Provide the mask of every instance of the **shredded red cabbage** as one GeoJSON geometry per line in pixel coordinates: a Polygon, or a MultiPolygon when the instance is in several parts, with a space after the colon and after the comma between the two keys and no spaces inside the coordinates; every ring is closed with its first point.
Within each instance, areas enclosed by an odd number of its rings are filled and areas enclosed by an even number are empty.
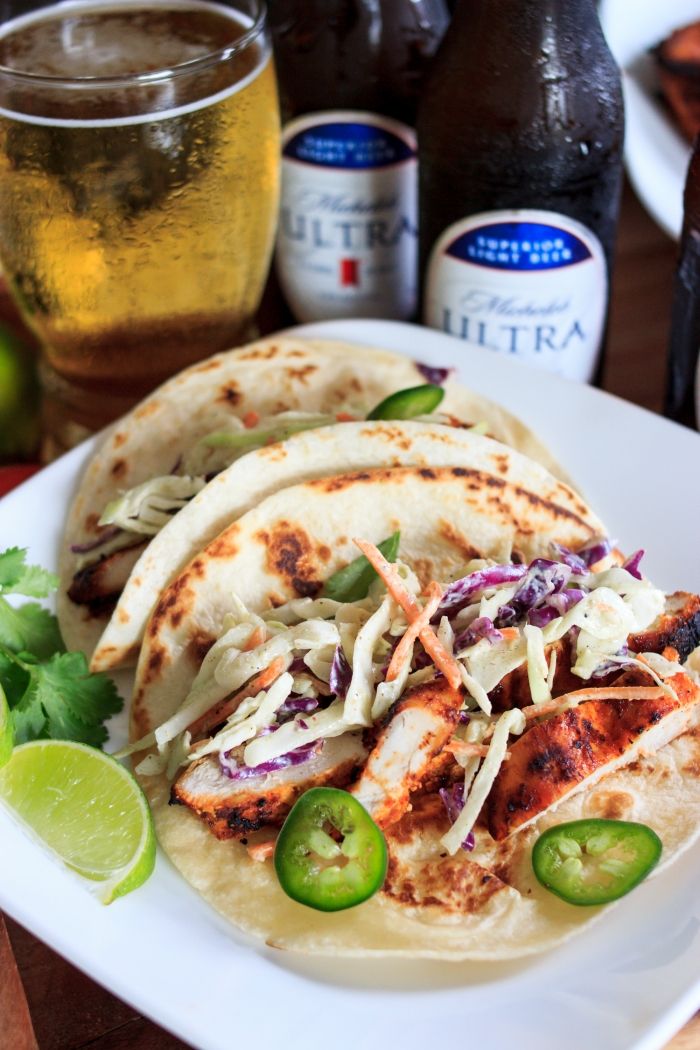
{"type": "Polygon", "coordinates": [[[470,603],[475,594],[488,588],[496,587],[523,579],[528,570],[525,566],[512,564],[504,564],[478,570],[448,585],[443,595],[441,603],[432,618],[431,623],[437,623],[443,615],[453,616],[470,603]]]}
{"type": "Polygon", "coordinates": [[[352,679],[352,670],[345,656],[341,645],[337,644],[330,669],[329,680],[329,686],[332,693],[337,697],[341,699],[345,697],[352,679]]]}
{"type": "Polygon", "coordinates": [[[581,601],[587,592],[579,588],[570,588],[551,595],[544,604],[532,609],[528,613],[528,623],[541,628],[545,626],[554,619],[564,615],[568,610],[581,601]]]}
{"type": "Polygon", "coordinates": [[[553,543],[552,545],[560,560],[569,566],[575,574],[582,575],[587,573],[591,567],[609,554],[613,548],[613,542],[607,536],[593,541],[575,553],[568,548],[558,543],[553,543]]]}
{"type": "Polygon", "coordinates": [[[586,575],[588,571],[588,567],[583,557],[575,553],[565,546],[554,541],[551,546],[557,555],[559,561],[567,565],[575,575],[586,575]]]}
{"type": "Polygon", "coordinates": [[[97,539],[80,544],[74,544],[70,545],[69,549],[71,553],[78,554],[88,553],[102,546],[114,538],[124,530],[117,526],[113,526],[103,531],[97,539]]]}
{"type": "Polygon", "coordinates": [[[501,632],[495,628],[493,621],[488,617],[479,617],[473,621],[471,625],[455,637],[454,648],[455,654],[474,644],[485,637],[491,645],[502,638],[501,632]]]}
{"type": "Polygon", "coordinates": [[[229,779],[237,781],[263,776],[283,768],[299,765],[308,761],[323,749],[324,740],[319,740],[299,747],[285,754],[253,767],[241,766],[231,757],[231,752],[224,752],[219,757],[221,772],[229,779]]]}
{"type": "Polygon", "coordinates": [[[290,697],[282,704],[278,710],[278,716],[282,716],[299,713],[309,713],[317,709],[319,705],[318,699],[311,697],[290,697]]]}
{"type": "Polygon", "coordinates": [[[516,623],[537,606],[543,603],[546,598],[563,590],[570,578],[572,570],[569,565],[540,558],[534,560],[529,566],[522,583],[508,603],[499,608],[495,622],[496,627],[508,627],[516,623]]]}
{"type": "MultiPolygon", "coordinates": [[[[447,812],[448,818],[452,824],[456,821],[464,805],[464,786],[461,782],[449,788],[443,788],[439,789],[439,794],[447,812]]],[[[475,838],[473,832],[470,831],[465,839],[461,844],[461,848],[468,852],[472,851],[475,846],[475,838]]]]}
{"type": "Polygon", "coordinates": [[[613,550],[613,543],[609,538],[603,537],[589,544],[577,552],[584,561],[589,568],[607,556],[613,550]]]}
{"type": "Polygon", "coordinates": [[[429,383],[436,385],[442,385],[454,369],[453,368],[432,366],[424,363],[416,362],[416,368],[426,380],[429,383]]]}
{"type": "Polygon", "coordinates": [[[528,623],[539,628],[543,628],[549,623],[561,615],[552,605],[548,604],[532,609],[528,612],[527,619],[528,623]]]}
{"type": "Polygon", "coordinates": [[[639,567],[640,563],[645,553],[644,549],[639,549],[634,553],[624,562],[623,567],[625,569],[635,578],[639,580],[643,579],[639,567]]]}
{"type": "Polygon", "coordinates": [[[571,608],[584,598],[588,592],[586,589],[571,587],[552,595],[548,599],[547,604],[552,606],[557,610],[560,615],[563,615],[571,608]]]}
{"type": "Polygon", "coordinates": [[[309,668],[305,663],[303,657],[297,656],[292,661],[288,669],[289,673],[293,675],[307,673],[309,673],[309,668]]]}
{"type": "Polygon", "coordinates": [[[634,658],[630,657],[628,646],[625,644],[615,655],[616,659],[609,659],[600,664],[591,674],[591,678],[598,679],[606,676],[612,672],[621,670],[624,665],[634,663],[634,658]]]}

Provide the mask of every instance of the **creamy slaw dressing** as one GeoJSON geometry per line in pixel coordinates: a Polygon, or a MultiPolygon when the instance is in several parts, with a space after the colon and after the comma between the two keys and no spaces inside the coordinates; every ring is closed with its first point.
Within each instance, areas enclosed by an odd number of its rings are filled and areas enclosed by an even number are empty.
{"type": "MultiPolygon", "coordinates": [[[[137,751],[156,743],[159,754],[148,756],[137,769],[146,773],[181,767],[206,755],[219,755],[222,765],[234,751],[236,761],[249,768],[264,765],[300,747],[385,722],[396,702],[415,686],[439,675],[419,642],[406,652],[396,679],[385,680],[390,657],[408,626],[405,614],[377,578],[365,599],[347,604],[323,597],[295,599],[260,616],[253,613],[235,596],[232,611],[224,617],[221,634],[204,659],[190,692],[178,711],[154,732],[126,750],[137,751]],[[281,670],[273,683],[242,700],[210,737],[191,745],[188,732],[197,719],[234,694],[281,657],[281,670]],[[335,694],[329,685],[336,648],[340,647],[350,673],[349,681],[335,694]],[[299,695],[318,704],[313,713],[279,714],[284,702],[299,695]],[[245,648],[253,632],[262,629],[263,642],[250,649],[245,648]]],[[[454,737],[471,743],[488,741],[487,756],[456,759],[465,771],[462,809],[442,843],[453,854],[465,841],[506,755],[509,737],[523,732],[527,720],[518,708],[493,715],[489,694],[512,670],[525,667],[533,705],[550,700],[557,654],[546,649],[567,635],[572,647],[572,672],[584,681],[612,663],[639,666],[661,685],[679,666],[656,654],[626,655],[626,637],[648,627],[664,609],[664,593],[615,564],[610,556],[584,576],[573,574],[568,583],[586,592],[573,607],[541,628],[528,622],[529,610],[516,624],[455,651],[465,692],[463,718],[468,724],[455,727],[454,737]]],[[[458,631],[484,613],[497,621],[498,611],[510,602],[518,588],[509,583],[483,588],[455,617],[442,616],[434,629],[450,654],[458,631]]],[[[399,561],[395,563],[403,582],[421,607],[420,584],[413,570],[399,561]]],[[[493,563],[479,560],[465,566],[467,575],[493,563]]]]}

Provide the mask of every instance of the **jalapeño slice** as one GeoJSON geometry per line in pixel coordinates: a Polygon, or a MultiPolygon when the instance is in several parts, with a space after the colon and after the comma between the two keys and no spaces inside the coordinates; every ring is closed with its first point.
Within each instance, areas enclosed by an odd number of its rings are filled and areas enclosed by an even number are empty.
{"type": "MultiPolygon", "coordinates": [[[[346,566],[336,572],[327,580],[321,595],[345,603],[358,601],[367,597],[371,585],[377,577],[376,571],[364,555],[360,555],[346,566]]],[[[379,550],[389,562],[395,562],[398,555],[400,539],[400,532],[396,531],[377,545],[379,550]]]]}
{"type": "Polygon", "coordinates": [[[364,808],[352,795],[339,788],[311,788],[299,798],[286,819],[276,843],[274,865],[281,887],[288,896],[302,904],[323,911],[337,911],[358,905],[373,895],[381,886],[386,875],[387,854],[384,836],[364,808]]]}
{"type": "Polygon", "coordinates": [[[445,392],[442,387],[434,384],[424,384],[415,387],[403,389],[392,394],[379,403],[367,416],[367,420],[405,420],[432,413],[439,405],[444,398],[445,392]]]}
{"type": "Polygon", "coordinates": [[[570,904],[586,906],[610,903],[628,893],[644,879],[658,862],[662,849],[661,839],[650,827],[640,823],[591,818],[549,827],[538,839],[532,851],[532,865],[538,881],[546,888],[570,904]]]}

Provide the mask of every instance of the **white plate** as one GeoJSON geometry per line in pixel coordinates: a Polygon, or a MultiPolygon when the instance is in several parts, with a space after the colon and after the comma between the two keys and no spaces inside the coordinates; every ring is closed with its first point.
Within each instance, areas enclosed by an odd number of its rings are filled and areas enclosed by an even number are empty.
{"type": "Polygon", "coordinates": [[[700,2],[693,0],[600,0],[599,13],[608,42],[622,70],[626,110],[625,156],[628,173],[638,195],[659,225],[672,237],[679,238],[682,223],[683,207],[682,196],[691,147],[678,130],[658,96],[658,80],[654,59],[647,52],[677,28],[700,19],[700,2]]]}
{"type": "MultiPolygon", "coordinates": [[[[216,915],[159,855],[153,879],[143,888],[108,908],[99,905],[75,878],[55,864],[0,811],[0,907],[106,987],[195,1046],[212,1050],[235,1047],[359,1050],[386,1046],[422,1050],[438,1037],[442,1045],[467,1045],[496,1050],[511,1046],[530,1050],[653,1048],[662,1046],[700,1004],[700,913],[696,890],[700,844],[655,880],[643,885],[574,943],[530,961],[492,965],[320,962],[274,951],[240,937],[216,915]]],[[[351,321],[306,326],[298,331],[397,349],[434,365],[456,365],[462,380],[520,414],[542,437],[571,472],[625,549],[648,547],[647,571],[664,588],[700,589],[697,526],[700,515],[700,486],[689,484],[700,455],[700,437],[608,395],[551,376],[429,330],[391,322],[351,321]]],[[[55,566],[63,516],[89,448],[83,445],[0,502],[0,549],[12,544],[29,546],[31,561],[55,566]]],[[[119,722],[112,741],[124,739],[119,722]]]]}

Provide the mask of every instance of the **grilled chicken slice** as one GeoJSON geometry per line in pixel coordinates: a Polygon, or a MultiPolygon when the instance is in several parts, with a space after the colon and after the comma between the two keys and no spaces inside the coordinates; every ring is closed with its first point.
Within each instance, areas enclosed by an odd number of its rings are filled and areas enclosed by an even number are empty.
{"type": "Polygon", "coordinates": [[[622,766],[629,764],[643,752],[653,753],[687,729],[694,709],[700,701],[700,690],[686,673],[680,672],[665,682],[676,692],[677,699],[666,694],[655,700],[592,700],[535,725],[510,746],[510,760],[502,766],[489,795],[486,805],[489,831],[495,840],[501,840],[530,823],[544,812],[622,766]]]}
{"type": "Polygon", "coordinates": [[[390,710],[387,721],[379,733],[361,776],[351,790],[381,828],[388,826],[399,820],[409,807],[410,793],[420,786],[433,760],[450,738],[458,721],[463,699],[462,691],[453,689],[444,678],[438,678],[414,689],[399,700],[390,710]]]}
{"type": "Polygon", "coordinates": [[[686,592],[676,592],[666,597],[666,609],[647,630],[629,637],[628,642],[629,648],[635,653],[648,652],[662,653],[663,649],[670,646],[678,652],[680,663],[684,662],[690,654],[700,643],[700,596],[686,592]]]}
{"type": "MultiPolygon", "coordinates": [[[[669,645],[678,652],[680,662],[685,661],[689,655],[700,643],[700,596],[685,592],[677,592],[666,597],[666,609],[646,630],[629,636],[626,643],[633,653],[652,652],[661,653],[669,645]]],[[[522,665],[508,674],[490,694],[494,710],[499,713],[516,706],[523,707],[531,703],[526,664],[522,665]]],[[[566,637],[547,647],[546,654],[548,660],[554,650],[557,655],[552,695],[556,697],[580,688],[583,684],[582,680],[571,673],[572,654],[570,641],[566,637]]],[[[610,684],[622,673],[614,670],[610,675],[595,681],[595,685],[610,684]]]]}
{"type": "MultiPolygon", "coordinates": [[[[515,707],[525,707],[531,704],[532,700],[528,678],[527,664],[523,663],[505,676],[489,694],[494,713],[500,713],[515,707]]],[[[572,649],[567,636],[545,647],[546,660],[549,662],[552,652],[556,652],[555,676],[552,685],[552,694],[555,697],[583,687],[582,679],[571,673],[572,649]]]]}
{"type": "Polygon", "coordinates": [[[216,756],[208,755],[195,762],[180,774],[171,790],[171,803],[185,804],[207,823],[213,833],[220,839],[239,838],[264,826],[281,826],[298,796],[311,787],[326,786],[345,787],[356,777],[367,753],[360,734],[348,733],[339,737],[327,739],[318,754],[302,764],[241,780],[231,780],[222,773],[216,756]]]}
{"type": "Polygon", "coordinates": [[[148,543],[144,541],[131,546],[119,549],[76,571],[67,594],[74,603],[88,606],[94,614],[102,611],[115,601],[121,593],[134,566],[148,543]]]}

